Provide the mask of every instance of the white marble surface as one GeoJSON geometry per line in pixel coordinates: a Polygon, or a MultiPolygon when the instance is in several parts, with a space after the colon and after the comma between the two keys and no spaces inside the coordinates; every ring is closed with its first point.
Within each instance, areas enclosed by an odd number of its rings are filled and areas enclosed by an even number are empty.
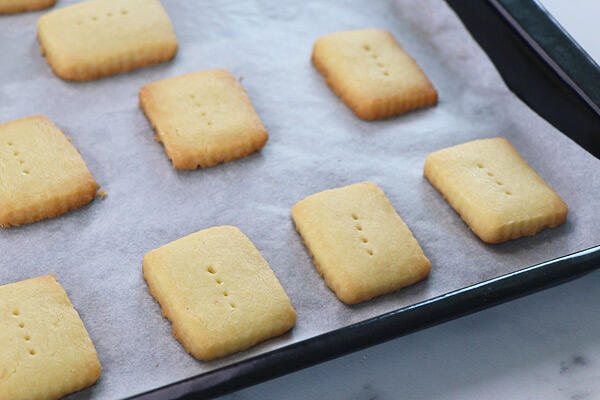
{"type": "MultiPolygon", "coordinates": [[[[271,399],[428,399],[447,400],[486,399],[490,400],[521,399],[569,400],[600,399],[600,271],[596,271],[569,283],[419,332],[225,396],[222,400],[271,399]]],[[[596,23],[600,10],[600,2],[588,0],[567,1],[561,0],[542,0],[540,1],[588,52],[596,61],[600,63],[600,25],[596,23]]]]}

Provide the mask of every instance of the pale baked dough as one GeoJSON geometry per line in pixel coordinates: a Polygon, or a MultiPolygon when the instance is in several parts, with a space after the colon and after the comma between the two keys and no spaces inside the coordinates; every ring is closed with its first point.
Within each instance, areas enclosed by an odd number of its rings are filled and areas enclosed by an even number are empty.
{"type": "Polygon", "coordinates": [[[496,243],[536,233],[547,227],[554,227],[563,223],[566,219],[568,207],[559,196],[523,159],[509,141],[503,138],[492,138],[473,141],[444,149],[428,155],[424,169],[424,175],[460,215],[475,234],[487,243],[496,243]]]}
{"type": "Polygon", "coordinates": [[[157,140],[163,143],[167,155],[176,169],[195,169],[199,166],[206,167],[245,156],[261,149],[267,141],[268,134],[253,107],[244,89],[228,71],[222,68],[191,73],[151,83],[142,88],[139,95],[141,107],[155,129],[157,140]]]}
{"type": "Polygon", "coordinates": [[[292,209],[292,216],[296,226],[314,260],[314,264],[329,286],[341,301],[350,304],[361,302],[386,293],[392,292],[422,280],[428,276],[430,269],[430,264],[412,233],[390,203],[385,194],[375,183],[363,182],[340,188],[327,190],[310,196],[298,202],[292,209]]]}
{"type": "Polygon", "coordinates": [[[143,262],[143,272],[151,293],[161,306],[163,314],[172,322],[172,328],[175,338],[182,343],[185,349],[195,357],[202,360],[208,360],[246,349],[258,343],[282,334],[291,329],[295,322],[295,312],[288,297],[268,264],[252,243],[237,227],[221,226],[207,229],[186,236],[147,253],[143,262]]]}
{"type": "Polygon", "coordinates": [[[0,226],[20,225],[56,216],[86,204],[93,200],[98,186],[77,150],[56,126],[44,116],[32,116],[19,119],[0,125],[0,221],[0,226]]]}
{"type": "Polygon", "coordinates": [[[59,398],[92,385],[100,377],[101,367],[96,351],[80,317],[70,302],[63,288],[53,276],[44,276],[0,286],[0,400],[47,400],[59,398]]]}
{"type": "Polygon", "coordinates": [[[166,61],[174,57],[179,46],[168,15],[157,0],[89,0],[47,13],[38,20],[38,37],[42,53],[55,73],[64,80],[86,81],[166,61]]]}
{"type": "Polygon", "coordinates": [[[416,62],[403,49],[390,32],[379,29],[366,29],[334,33],[321,37],[315,42],[312,55],[312,60],[317,69],[321,72],[332,89],[354,112],[358,117],[368,120],[385,118],[437,103],[438,96],[436,90],[416,62]]]}

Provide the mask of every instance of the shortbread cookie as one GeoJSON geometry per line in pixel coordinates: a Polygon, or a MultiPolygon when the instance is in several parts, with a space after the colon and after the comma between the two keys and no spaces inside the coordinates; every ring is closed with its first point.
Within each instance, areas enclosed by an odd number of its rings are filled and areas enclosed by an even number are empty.
{"type": "Polygon", "coordinates": [[[143,272],[151,293],[161,306],[163,314],[172,322],[172,328],[175,338],[182,343],[185,349],[195,357],[202,360],[208,360],[246,349],[258,343],[282,334],[291,329],[295,322],[295,312],[287,295],[267,263],[251,242],[237,227],[221,226],[207,229],[191,234],[147,253],[143,262],[143,272]]]}
{"type": "Polygon", "coordinates": [[[33,116],[19,119],[0,125],[0,200],[0,226],[20,225],[56,216],[86,204],[93,200],[98,186],[78,152],[60,130],[44,116],[33,116]]]}
{"type": "Polygon", "coordinates": [[[7,14],[44,9],[54,5],[56,0],[0,0],[0,14],[7,14]]]}
{"type": "Polygon", "coordinates": [[[558,195],[521,157],[508,140],[501,138],[494,138],[474,141],[447,148],[430,154],[425,161],[424,175],[460,215],[475,234],[487,243],[496,243],[523,236],[535,234],[547,227],[554,227],[563,223],[567,214],[567,206],[558,195]]]}
{"type": "Polygon", "coordinates": [[[195,169],[199,166],[206,167],[245,156],[261,149],[268,139],[268,134],[256,113],[244,89],[230,73],[222,68],[191,73],[151,83],[142,88],[139,95],[140,105],[155,129],[157,140],[163,143],[167,155],[176,169],[195,169]]]}
{"type": "Polygon", "coordinates": [[[402,48],[390,32],[378,29],[367,29],[334,33],[319,38],[314,44],[312,60],[317,69],[321,72],[332,89],[354,112],[358,117],[368,120],[385,118],[437,103],[437,91],[414,60],[402,48]]]}
{"type": "Polygon", "coordinates": [[[375,183],[363,182],[340,188],[328,190],[312,195],[298,202],[292,209],[292,216],[296,226],[314,260],[318,272],[324,277],[325,281],[341,301],[350,304],[358,303],[402,288],[422,280],[428,276],[430,269],[430,263],[409,229],[390,203],[385,194],[375,183]]]}
{"type": "Polygon", "coordinates": [[[41,17],[38,22],[38,36],[42,53],[57,76],[67,80],[86,81],[170,60],[177,52],[178,44],[169,18],[162,6],[157,0],[89,0],[54,11],[41,17]]]}
{"type": "Polygon", "coordinates": [[[62,287],[53,276],[44,276],[1,286],[0,287],[0,400],[16,400],[57,399],[89,386],[96,382],[101,372],[101,367],[96,351],[80,317],[62,287]]]}

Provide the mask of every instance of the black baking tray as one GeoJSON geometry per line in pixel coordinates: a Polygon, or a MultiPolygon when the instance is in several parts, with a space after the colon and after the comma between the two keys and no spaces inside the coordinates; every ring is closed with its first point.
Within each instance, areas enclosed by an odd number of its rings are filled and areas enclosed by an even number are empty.
{"type": "MultiPolygon", "coordinates": [[[[600,68],[543,8],[533,0],[446,0],[493,62],[509,88],[537,113],[596,157],[600,159],[600,68]]],[[[585,250],[532,266],[352,325],[317,336],[231,365],[134,396],[135,399],[209,398],[227,393],[271,379],[377,344],[550,287],[580,276],[600,266],[600,245],[585,250]]]]}

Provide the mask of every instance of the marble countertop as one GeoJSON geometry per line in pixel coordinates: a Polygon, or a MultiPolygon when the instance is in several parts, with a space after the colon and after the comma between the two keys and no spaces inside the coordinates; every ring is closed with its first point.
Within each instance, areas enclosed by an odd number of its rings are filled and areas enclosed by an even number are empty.
{"type": "MultiPolygon", "coordinates": [[[[224,396],[222,400],[269,399],[424,399],[453,400],[478,399],[499,400],[512,399],[579,400],[600,399],[600,270],[565,284],[449,322],[270,381],[224,396]]],[[[600,3],[578,0],[576,7],[561,0],[543,0],[541,2],[598,63],[600,59],[599,28],[594,17],[600,13],[600,3]]]]}

